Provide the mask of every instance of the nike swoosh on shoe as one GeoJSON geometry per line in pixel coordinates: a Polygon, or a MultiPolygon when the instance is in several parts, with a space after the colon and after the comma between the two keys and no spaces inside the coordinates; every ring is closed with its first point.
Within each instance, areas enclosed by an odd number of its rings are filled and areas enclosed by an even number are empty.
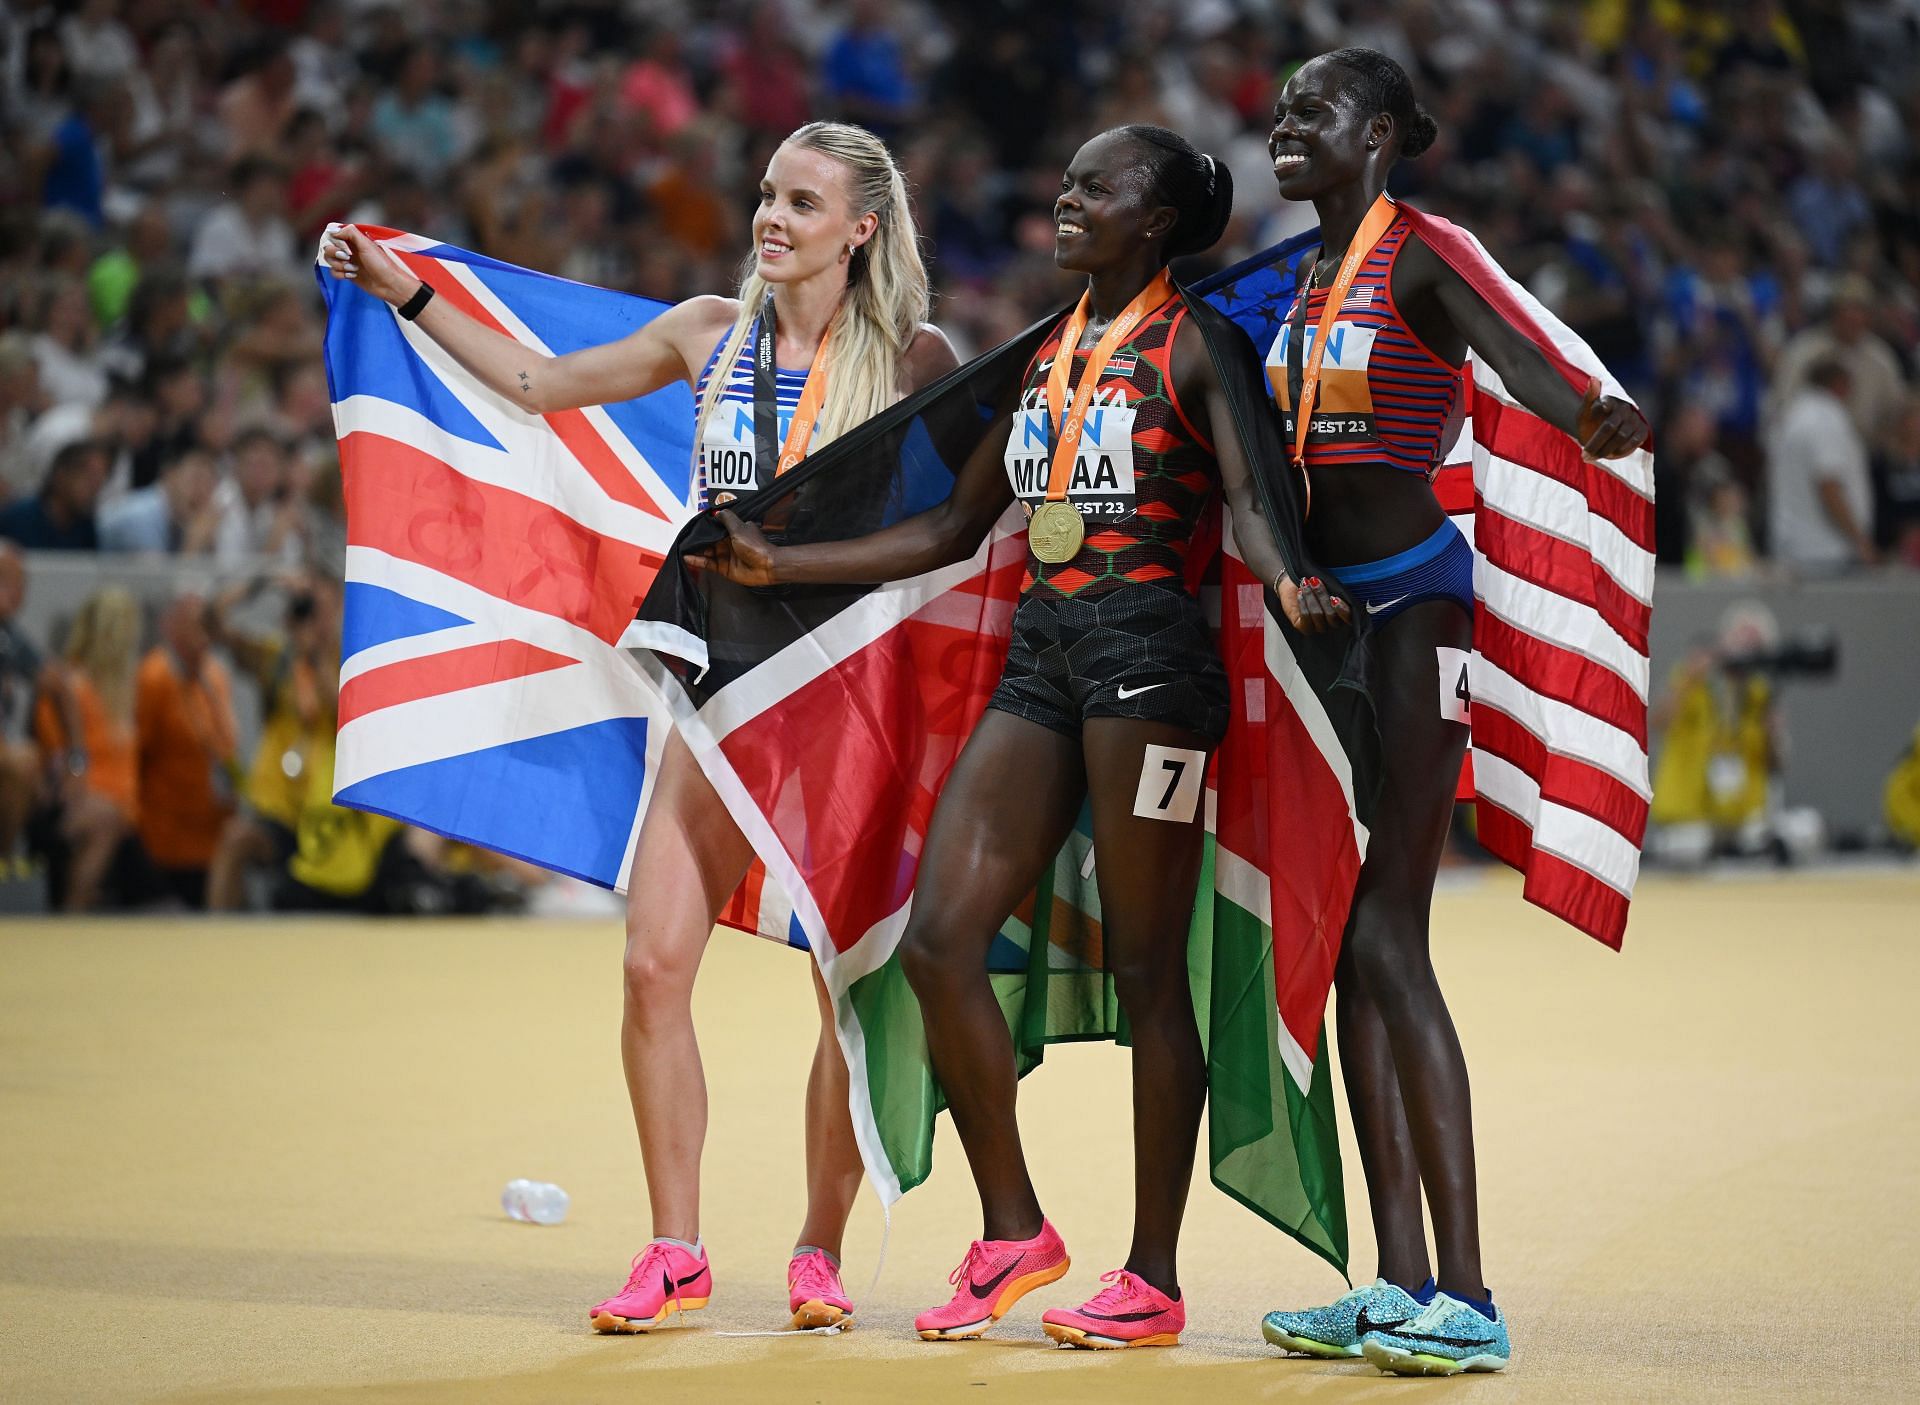
{"type": "Polygon", "coordinates": [[[984,1300],[998,1289],[998,1288],[1024,1259],[1023,1253],[998,1274],[984,1283],[970,1283],[969,1288],[976,1299],[984,1300]]]}
{"type": "Polygon", "coordinates": [[[1412,1319],[1405,1317],[1389,1320],[1371,1319],[1363,1306],[1356,1315],[1355,1332],[1362,1337],[1370,1332],[1396,1332],[1412,1319]]]}

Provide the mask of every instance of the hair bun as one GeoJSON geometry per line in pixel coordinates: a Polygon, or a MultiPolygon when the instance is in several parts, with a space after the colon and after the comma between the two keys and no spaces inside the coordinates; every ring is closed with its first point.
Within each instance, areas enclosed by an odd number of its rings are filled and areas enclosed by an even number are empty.
{"type": "Polygon", "coordinates": [[[1414,119],[1402,141],[1401,151],[1403,156],[1410,159],[1417,158],[1430,148],[1438,136],[1439,128],[1436,119],[1423,108],[1417,108],[1414,119]]]}

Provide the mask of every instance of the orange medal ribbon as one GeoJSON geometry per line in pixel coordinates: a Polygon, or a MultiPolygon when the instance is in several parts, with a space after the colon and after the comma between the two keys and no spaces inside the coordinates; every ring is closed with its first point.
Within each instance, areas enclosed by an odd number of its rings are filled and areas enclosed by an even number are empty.
{"type": "Polygon", "coordinates": [[[831,322],[816,351],[777,462],[776,477],[787,472],[805,456],[824,401],[827,383],[827,364],[832,332],[831,322]]]}
{"type": "MultiPolygon", "coordinates": [[[[1155,311],[1174,295],[1171,274],[1164,268],[1116,317],[1093,348],[1078,383],[1086,388],[1086,394],[1075,395],[1053,451],[1046,501],[1065,501],[1086,417],[1094,400],[1094,391],[1111,356],[1145,317],[1155,311]]],[[[1088,321],[1090,293],[1083,293],[1063,332],[1048,378],[1047,401],[1050,420],[1057,420],[1068,392],[1075,352],[1088,321]]]]}
{"type": "MultiPolygon", "coordinates": [[[[1327,295],[1307,359],[1298,404],[1293,407],[1295,426],[1293,457],[1297,466],[1305,467],[1305,447],[1321,372],[1323,355],[1329,334],[1361,265],[1390,227],[1397,214],[1396,208],[1383,191],[1373,204],[1347,247],[1335,280],[1327,295]]],[[[1310,298],[1311,286],[1300,294],[1303,299],[1310,298]]]]}

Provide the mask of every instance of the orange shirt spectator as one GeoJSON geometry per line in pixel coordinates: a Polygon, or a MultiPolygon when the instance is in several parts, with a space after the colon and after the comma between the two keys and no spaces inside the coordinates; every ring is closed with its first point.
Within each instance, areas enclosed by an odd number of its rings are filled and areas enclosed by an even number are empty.
{"type": "Polygon", "coordinates": [[[223,665],[208,653],[203,600],[188,595],[172,603],[162,623],[165,643],[152,649],[140,666],[136,686],[140,792],[144,799],[138,821],[143,845],[156,864],[168,870],[204,871],[209,867],[223,829],[234,808],[232,778],[237,748],[230,679],[223,665]]]}
{"type": "MultiPolygon", "coordinates": [[[[130,820],[138,817],[135,733],[132,722],[114,715],[91,679],[77,669],[69,672],[64,683],[80,718],[80,746],[86,762],[83,777],[85,787],[107,799],[130,820]]],[[[35,710],[35,736],[44,756],[63,757],[72,749],[66,726],[53,697],[42,693],[35,710]]]]}

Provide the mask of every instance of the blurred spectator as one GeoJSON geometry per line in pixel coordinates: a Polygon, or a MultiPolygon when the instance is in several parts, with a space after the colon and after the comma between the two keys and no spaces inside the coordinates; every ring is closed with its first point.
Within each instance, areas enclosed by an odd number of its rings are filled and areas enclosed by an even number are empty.
{"type": "Polygon", "coordinates": [[[1849,148],[1835,141],[1816,153],[1807,171],[1794,182],[1787,192],[1787,206],[1817,263],[1829,267],[1839,266],[1855,234],[1870,225],[1871,211],[1867,197],[1855,179],[1855,161],[1849,148]]]}
{"type": "Polygon", "coordinates": [[[239,56],[240,73],[218,97],[218,114],[227,134],[227,160],[238,161],[251,156],[271,155],[281,149],[287,128],[298,108],[297,72],[284,36],[272,35],[257,41],[239,56]]]}
{"type": "Polygon", "coordinates": [[[1916,727],[1911,745],[1889,774],[1883,794],[1883,813],[1889,829],[1898,843],[1909,849],[1920,849],[1920,727],[1916,727]]]}
{"type": "Polygon", "coordinates": [[[214,208],[198,226],[187,261],[189,275],[218,282],[253,277],[292,278],[301,267],[292,229],[285,215],[284,176],[279,167],[264,159],[250,156],[236,164],[229,179],[230,198],[214,208]]]}
{"type": "Polygon", "coordinates": [[[91,409],[107,395],[108,378],[96,345],[96,332],[85,284],[75,278],[52,279],[44,289],[37,319],[41,328],[32,345],[41,387],[53,404],[77,404],[91,409]]]}
{"type": "Polygon", "coordinates": [[[1778,624],[1764,606],[1752,602],[1730,608],[1714,645],[1697,649],[1674,671],[1664,696],[1657,699],[1648,721],[1658,749],[1653,778],[1652,825],[1667,832],[1650,848],[1668,857],[1696,862],[1719,850],[1755,851],[1765,846],[1770,793],[1783,761],[1785,738],[1771,683],[1764,671],[1741,666],[1740,662],[1779,644],[1778,624]]]}
{"type": "Polygon", "coordinates": [[[226,668],[210,652],[206,599],[190,592],[171,600],[160,619],[161,640],[142,661],[138,673],[136,708],[140,797],[138,827],[141,843],[157,868],[162,892],[194,907],[205,907],[208,870],[233,807],[238,738],[226,668]]]}
{"type": "Polygon", "coordinates": [[[37,189],[41,205],[46,209],[71,211],[96,230],[104,224],[107,186],[107,152],[123,137],[130,115],[125,90],[97,78],[81,86],[79,99],[29,154],[31,188],[37,189]]]}
{"type": "Polygon", "coordinates": [[[131,34],[119,20],[117,0],[83,0],[62,24],[60,33],[71,65],[81,77],[121,83],[131,77],[139,60],[138,50],[131,34]]]}
{"type": "Polygon", "coordinates": [[[29,447],[29,427],[48,407],[48,400],[40,381],[38,364],[27,337],[17,332],[0,333],[0,505],[32,490],[39,476],[39,460],[29,447]]]}
{"type": "Polygon", "coordinates": [[[803,125],[810,117],[809,73],[806,58],[794,43],[779,0],[761,0],[752,9],[744,32],[726,37],[720,70],[727,84],[727,102],[750,133],[777,139],[803,125]]]}
{"type": "MultiPolygon", "coordinates": [[[[88,296],[96,323],[109,328],[128,313],[129,306],[148,272],[165,263],[172,243],[172,231],[165,210],[157,204],[146,206],[128,222],[123,240],[94,261],[87,273],[88,296]]],[[[138,368],[121,374],[137,375],[138,368]]]]}
{"type": "Polygon", "coordinates": [[[99,548],[103,551],[198,556],[210,551],[220,519],[214,500],[218,475],[213,455],[201,448],[189,448],[168,464],[154,484],[131,490],[102,506],[98,513],[99,548]]]}
{"type": "Polygon", "coordinates": [[[301,559],[302,505],[293,493],[284,446],[271,430],[257,426],[242,432],[234,441],[231,473],[220,482],[215,504],[218,520],[215,554],[217,564],[229,568],[268,559],[283,565],[297,565],[301,559]]]}
{"type": "Polygon", "coordinates": [[[62,664],[43,689],[35,713],[35,735],[50,783],[52,804],[44,817],[41,840],[49,859],[50,884],[57,907],[70,912],[90,911],[107,897],[122,905],[137,901],[146,893],[146,862],[133,829],[139,812],[134,715],[134,677],[140,631],[139,607],[124,589],[109,586],[84,602],[70,629],[62,664]]]}
{"type": "Polygon", "coordinates": [[[22,858],[20,846],[29,816],[38,805],[42,792],[40,759],[31,737],[31,710],[36,692],[42,685],[47,664],[41,652],[16,619],[26,597],[26,570],[20,551],[9,543],[0,542],[0,879],[11,877],[22,858]]]}
{"type": "Polygon", "coordinates": [[[1893,560],[1920,570],[1920,392],[1908,396],[1884,437],[1873,462],[1876,502],[1875,515],[1877,543],[1893,560]]]}
{"type": "Polygon", "coordinates": [[[66,445],[54,455],[37,496],[16,501],[0,509],[0,536],[30,550],[96,550],[98,543],[95,516],[98,501],[107,476],[109,461],[106,449],[97,441],[85,440],[66,445]]]}
{"type": "Polygon", "coordinates": [[[246,875],[263,869],[278,880],[297,851],[296,831],[314,785],[315,758],[330,752],[335,731],[339,667],[340,587],[329,575],[292,579],[281,631],[255,636],[228,623],[233,607],[260,591],[264,577],[228,591],[216,602],[209,621],[216,641],[229,652],[259,691],[264,704],[261,734],[243,784],[242,807],[226,824],[210,873],[207,904],[214,910],[236,910],[246,905],[246,875]]]}
{"type": "Polygon", "coordinates": [[[470,139],[463,116],[438,89],[439,69],[435,48],[422,42],[404,52],[394,84],[373,104],[372,133],[392,160],[430,180],[438,179],[465,151],[470,139]]]}
{"type": "Polygon", "coordinates": [[[1873,562],[1877,557],[1872,538],[1872,487],[1866,448],[1846,410],[1852,387],[1846,367],[1836,359],[1823,359],[1811,366],[1805,383],[1784,410],[1769,447],[1768,476],[1770,539],[1773,556],[1797,570],[1824,572],[1873,562]]]}
{"type": "Polygon", "coordinates": [[[190,359],[149,358],[140,387],[142,397],[153,412],[153,423],[145,438],[131,449],[129,487],[144,487],[156,481],[163,466],[202,442],[203,417],[207,409],[209,390],[206,377],[190,359]]]}
{"type": "Polygon", "coordinates": [[[823,89],[840,119],[865,125],[883,136],[891,136],[911,114],[915,103],[915,89],[908,67],[905,46],[891,23],[890,7],[882,0],[850,0],[844,26],[830,42],[822,58],[821,77],[823,89]]]}
{"type": "Polygon", "coordinates": [[[194,309],[194,294],[185,273],[176,266],[153,264],[135,271],[135,282],[124,306],[124,324],[101,355],[115,377],[130,383],[140,382],[154,364],[163,362],[192,363],[201,350],[203,340],[194,309]]]}
{"type": "Polygon", "coordinates": [[[640,57],[627,68],[621,80],[620,95],[622,104],[646,117],[652,130],[660,137],[673,138],[697,117],[700,108],[683,55],[680,34],[670,25],[661,25],[646,35],[640,57]]]}
{"type": "Polygon", "coordinates": [[[1716,457],[1700,461],[1691,482],[1688,503],[1690,522],[1686,563],[1689,576],[1704,579],[1743,579],[1755,574],[1757,557],[1752,542],[1747,495],[1723,459],[1716,457]]]}
{"type": "Polygon", "coordinates": [[[1887,343],[1871,329],[1875,291],[1866,279],[1856,274],[1843,278],[1835,287],[1831,312],[1823,325],[1810,327],[1797,334],[1783,347],[1776,367],[1772,395],[1776,413],[1780,413],[1803,386],[1814,363],[1827,358],[1838,360],[1847,371],[1849,383],[1848,409],[1861,437],[1869,443],[1877,442],[1908,393],[1900,363],[1887,343]]]}

